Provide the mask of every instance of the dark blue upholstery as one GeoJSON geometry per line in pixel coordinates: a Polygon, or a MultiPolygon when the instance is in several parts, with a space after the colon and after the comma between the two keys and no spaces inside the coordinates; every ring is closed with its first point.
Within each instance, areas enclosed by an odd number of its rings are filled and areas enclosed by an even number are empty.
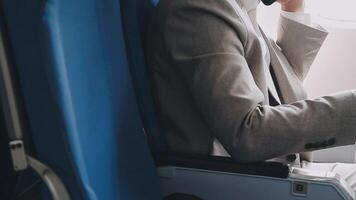
{"type": "Polygon", "coordinates": [[[53,168],[64,181],[74,199],[89,199],[112,200],[117,199],[144,200],[151,200],[160,199],[154,165],[142,130],[142,126],[129,72],[125,45],[123,37],[120,4],[120,0],[45,0],[39,1],[5,0],[6,15],[22,88],[25,98],[25,104],[30,122],[30,127],[38,158],[53,168]]]}
{"type": "MultiPolygon", "coordinates": [[[[7,134],[5,125],[5,121],[2,115],[3,114],[0,114],[0,178],[0,199],[11,199],[12,195],[14,192],[14,188],[16,187],[16,183],[18,178],[17,174],[13,169],[11,161],[10,151],[8,147],[8,143],[9,139],[7,134]]],[[[1,113],[2,113],[1,109],[0,108],[1,113]]]]}
{"type": "Polygon", "coordinates": [[[121,2],[126,45],[131,74],[134,81],[135,90],[138,101],[143,123],[151,148],[155,153],[167,151],[167,146],[161,134],[156,117],[154,106],[154,102],[151,94],[150,81],[148,70],[145,65],[144,52],[144,35],[147,22],[150,16],[150,12],[153,11],[154,7],[158,2],[158,0],[122,0],[121,2]]]}

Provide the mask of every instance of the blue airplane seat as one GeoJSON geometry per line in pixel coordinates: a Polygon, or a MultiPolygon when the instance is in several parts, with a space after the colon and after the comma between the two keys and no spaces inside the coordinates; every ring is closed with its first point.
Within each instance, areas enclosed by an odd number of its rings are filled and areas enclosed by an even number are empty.
{"type": "MultiPolygon", "coordinates": [[[[10,48],[15,65],[22,94],[24,106],[26,111],[28,128],[26,132],[33,141],[35,155],[38,159],[54,168],[57,173],[62,179],[73,197],[78,199],[82,199],[81,189],[77,181],[72,164],[65,142],[63,138],[61,123],[58,119],[58,110],[48,83],[46,70],[47,66],[46,61],[42,55],[44,40],[43,42],[44,35],[42,31],[43,26],[42,21],[43,8],[40,2],[31,2],[14,0],[3,0],[1,2],[7,30],[10,48]]],[[[49,195],[44,188],[43,197],[49,199],[49,195]]]]}
{"type": "Polygon", "coordinates": [[[151,149],[154,155],[158,153],[163,153],[167,151],[167,145],[165,142],[164,137],[162,137],[155,111],[153,98],[151,93],[150,80],[148,70],[145,64],[144,47],[144,36],[147,23],[151,13],[154,8],[159,2],[158,0],[121,0],[124,33],[129,64],[135,91],[144,128],[151,149]]]}
{"type": "MultiPolygon", "coordinates": [[[[159,2],[158,0],[121,0],[121,5],[124,33],[129,66],[134,86],[135,93],[139,107],[144,130],[148,140],[149,145],[156,162],[156,166],[165,165],[169,165],[174,164],[168,159],[176,157],[169,150],[159,127],[159,122],[156,117],[154,101],[151,93],[150,80],[148,69],[145,63],[144,47],[145,31],[150,15],[153,14],[154,8],[159,2]],[[169,156],[167,160],[165,156],[169,156]]],[[[165,195],[164,200],[203,200],[197,196],[187,193],[183,193],[177,192],[169,195],[165,195]]]]}
{"type": "MultiPolygon", "coordinates": [[[[153,200],[161,198],[158,186],[158,180],[152,158],[143,132],[141,119],[128,69],[128,64],[122,28],[120,1],[114,0],[45,0],[41,1],[3,0],[4,7],[13,51],[28,117],[31,136],[33,140],[38,159],[51,167],[63,181],[73,199],[88,199],[92,200],[111,199],[153,200]]],[[[51,199],[45,195],[45,199],[51,199]]]]}
{"type": "MultiPolygon", "coordinates": [[[[63,181],[73,199],[107,200],[126,199],[139,200],[143,199],[152,200],[159,199],[163,196],[168,200],[209,199],[283,199],[294,200],[302,198],[308,200],[322,199],[329,200],[352,200],[352,195],[341,186],[337,179],[323,179],[312,177],[305,177],[290,173],[288,166],[280,163],[262,163],[240,164],[229,158],[182,156],[165,157],[154,165],[145,136],[159,150],[164,150],[164,141],[159,141],[159,127],[155,121],[153,103],[149,89],[149,79],[146,72],[142,47],[142,36],[148,14],[157,1],[133,0],[43,0],[34,2],[19,0],[3,0],[5,13],[11,48],[22,93],[25,111],[29,127],[26,134],[31,135],[36,153],[31,155],[52,168],[63,181]],[[264,192],[256,192],[256,188],[264,188],[264,192]]],[[[0,45],[0,53],[5,52],[4,45],[0,45]]],[[[43,199],[51,199],[44,191],[43,199]]],[[[1,85],[5,82],[2,72],[1,85]]]]}

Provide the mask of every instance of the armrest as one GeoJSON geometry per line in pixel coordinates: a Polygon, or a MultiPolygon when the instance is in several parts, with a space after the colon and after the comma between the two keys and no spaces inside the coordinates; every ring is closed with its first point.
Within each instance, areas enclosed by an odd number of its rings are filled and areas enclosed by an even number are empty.
{"type": "Polygon", "coordinates": [[[244,164],[238,163],[232,159],[227,157],[205,156],[198,156],[178,154],[156,154],[155,157],[156,165],[159,167],[168,166],[172,166],[190,168],[217,171],[242,174],[261,176],[277,178],[288,178],[289,174],[289,167],[285,164],[274,162],[267,162],[244,164]]]}

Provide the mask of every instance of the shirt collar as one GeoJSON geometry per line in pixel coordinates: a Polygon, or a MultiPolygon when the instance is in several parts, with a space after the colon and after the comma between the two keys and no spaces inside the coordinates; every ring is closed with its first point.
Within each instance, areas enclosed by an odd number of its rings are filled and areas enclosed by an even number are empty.
{"type": "Polygon", "coordinates": [[[256,10],[260,2],[260,0],[236,0],[239,5],[248,12],[252,10],[256,10]]]}

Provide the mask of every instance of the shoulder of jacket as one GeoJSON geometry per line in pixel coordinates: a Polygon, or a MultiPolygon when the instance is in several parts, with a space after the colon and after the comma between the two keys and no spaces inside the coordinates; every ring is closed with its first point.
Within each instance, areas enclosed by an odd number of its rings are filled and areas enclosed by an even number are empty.
{"type": "Polygon", "coordinates": [[[246,45],[248,35],[246,22],[245,21],[246,19],[242,17],[243,11],[239,5],[236,0],[161,0],[159,6],[159,12],[161,12],[161,19],[166,20],[175,15],[173,14],[177,12],[182,12],[189,11],[190,13],[195,12],[202,11],[205,13],[210,13],[213,15],[226,21],[231,25],[238,31],[244,46],[246,45]]]}

